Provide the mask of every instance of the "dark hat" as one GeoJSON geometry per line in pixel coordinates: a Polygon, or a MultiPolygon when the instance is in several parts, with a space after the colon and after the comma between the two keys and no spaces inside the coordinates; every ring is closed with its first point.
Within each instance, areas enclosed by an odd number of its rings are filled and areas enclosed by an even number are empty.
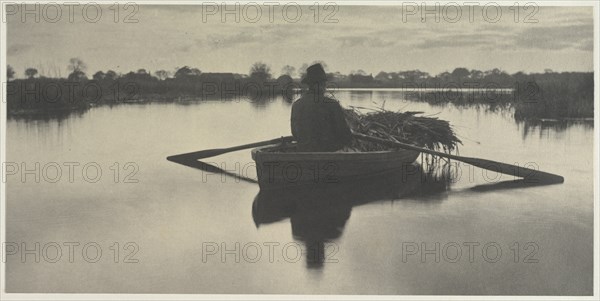
{"type": "Polygon", "coordinates": [[[311,84],[323,82],[327,81],[327,77],[323,67],[320,63],[319,63],[309,66],[306,71],[306,75],[304,77],[301,82],[304,84],[311,84]]]}

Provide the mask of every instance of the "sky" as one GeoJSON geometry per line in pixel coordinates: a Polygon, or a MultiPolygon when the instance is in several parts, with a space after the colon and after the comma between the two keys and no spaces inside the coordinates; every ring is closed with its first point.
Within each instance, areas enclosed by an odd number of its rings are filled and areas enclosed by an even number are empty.
{"type": "Polygon", "coordinates": [[[593,7],[560,7],[518,8],[502,7],[499,15],[494,7],[462,7],[460,17],[455,7],[440,7],[437,13],[422,15],[421,7],[375,6],[300,7],[301,14],[296,14],[298,7],[281,5],[272,7],[261,5],[259,17],[256,7],[240,6],[238,12],[222,15],[226,10],[223,6],[177,5],[143,5],[127,8],[120,5],[118,17],[110,6],[100,6],[101,14],[97,18],[93,7],[84,15],[82,6],[72,7],[72,15],[67,6],[40,8],[40,22],[35,22],[35,14],[23,15],[21,7],[7,15],[7,63],[15,69],[17,77],[22,77],[26,67],[34,67],[44,76],[66,76],[69,58],[77,57],[86,62],[88,75],[110,69],[122,73],[143,68],[152,72],[161,69],[172,71],[185,65],[198,68],[203,72],[231,72],[247,74],[252,64],[258,61],[266,62],[276,76],[286,64],[297,67],[319,60],[326,63],[329,72],[337,71],[346,74],[359,69],[374,75],[381,71],[419,70],[435,74],[461,67],[482,70],[497,68],[510,72],[543,72],[547,69],[558,71],[593,71],[593,7]],[[123,22],[128,14],[137,23],[123,22]]]}

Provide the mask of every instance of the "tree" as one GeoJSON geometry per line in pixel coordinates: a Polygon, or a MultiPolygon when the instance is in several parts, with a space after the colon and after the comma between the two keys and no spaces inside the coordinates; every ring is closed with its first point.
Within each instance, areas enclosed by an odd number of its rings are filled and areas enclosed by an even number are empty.
{"type": "Polygon", "coordinates": [[[391,80],[391,77],[389,73],[382,71],[375,76],[376,81],[377,80],[383,82],[391,80]]]}
{"type": "Polygon", "coordinates": [[[423,80],[429,78],[429,73],[421,71],[417,69],[418,70],[413,70],[398,72],[398,76],[404,80],[404,82],[411,83],[419,83],[423,80]]]}
{"type": "Polygon", "coordinates": [[[348,76],[340,73],[341,72],[337,71],[332,73],[327,73],[327,77],[329,81],[338,82],[346,81],[348,78],[348,76]]]}
{"type": "Polygon", "coordinates": [[[164,80],[169,77],[170,73],[168,71],[164,70],[159,70],[155,72],[156,77],[160,79],[160,80],[164,80]]]}
{"type": "Polygon", "coordinates": [[[367,73],[361,69],[359,69],[359,70],[351,72],[350,77],[349,75],[350,82],[354,83],[363,84],[368,84],[373,83],[374,79],[372,75],[367,75],[367,73]]]}
{"type": "Polygon", "coordinates": [[[395,82],[399,80],[400,76],[399,78],[399,73],[397,72],[392,72],[388,73],[388,78],[393,81],[395,82]]]}
{"type": "Polygon", "coordinates": [[[442,80],[446,81],[449,80],[449,79],[451,75],[449,72],[445,71],[445,72],[440,73],[437,77],[441,79],[442,80]]]}
{"type": "Polygon", "coordinates": [[[520,71],[516,73],[511,76],[518,82],[522,81],[523,82],[527,80],[528,76],[528,75],[521,71],[520,71]]]}
{"type": "Polygon", "coordinates": [[[279,76],[276,80],[276,81],[278,85],[283,91],[284,88],[286,93],[292,91],[290,90],[294,88],[293,85],[293,81],[292,77],[286,74],[279,76]]]}
{"type": "Polygon", "coordinates": [[[12,79],[14,77],[15,73],[14,69],[9,65],[7,65],[7,79],[12,79]]]}
{"type": "Polygon", "coordinates": [[[108,70],[105,75],[104,78],[108,80],[116,80],[118,76],[116,72],[112,70],[108,70]]]}
{"type": "Polygon", "coordinates": [[[470,72],[468,69],[464,68],[455,68],[453,72],[451,73],[453,78],[454,79],[460,82],[465,80],[466,79],[467,79],[470,74],[470,72]]]}
{"type": "Polygon", "coordinates": [[[270,67],[266,64],[262,62],[257,62],[252,65],[252,66],[250,70],[250,77],[257,80],[261,81],[265,81],[271,79],[272,76],[270,67]]]}
{"type": "Polygon", "coordinates": [[[473,69],[473,70],[470,71],[469,79],[474,79],[478,80],[483,78],[483,73],[482,71],[473,69]]]}
{"type": "Polygon", "coordinates": [[[76,70],[78,71],[73,71],[70,75],[69,73],[68,80],[71,81],[80,81],[87,80],[87,78],[86,74],[82,71],[76,70]]]}
{"type": "Polygon", "coordinates": [[[25,75],[30,79],[34,78],[38,73],[38,70],[34,68],[27,68],[25,71],[25,75]]]}
{"type": "Polygon", "coordinates": [[[296,71],[295,67],[288,65],[286,65],[282,68],[281,73],[283,75],[287,75],[291,77],[295,77],[294,76],[296,72],[296,71]]]}
{"type": "Polygon", "coordinates": [[[497,68],[493,68],[495,69],[485,71],[484,74],[486,77],[492,75],[500,75],[504,72],[503,71],[497,68]]]}
{"type": "Polygon", "coordinates": [[[85,71],[87,68],[87,66],[81,59],[77,58],[72,58],[69,60],[69,64],[68,69],[73,72],[70,73],[68,77],[69,80],[86,80],[87,76],[85,75],[85,71]]]}
{"type": "Polygon", "coordinates": [[[485,74],[484,79],[487,83],[491,83],[495,84],[499,86],[507,86],[512,85],[513,79],[508,73],[497,68],[492,69],[494,70],[485,71],[484,74],[485,74]]]}
{"type": "Polygon", "coordinates": [[[87,68],[87,66],[81,59],[77,58],[72,58],[69,60],[69,64],[68,69],[71,71],[78,71],[85,72],[87,68]]]}
{"type": "Polygon", "coordinates": [[[191,75],[191,69],[187,66],[185,66],[180,68],[175,72],[174,77],[177,79],[181,79],[187,77],[191,75]]]}
{"type": "Polygon", "coordinates": [[[180,68],[175,72],[175,75],[173,76],[177,79],[182,79],[189,78],[194,76],[198,76],[202,73],[201,72],[199,69],[195,68],[191,68],[187,66],[185,66],[180,68]]]}
{"type": "Polygon", "coordinates": [[[137,72],[131,72],[126,75],[126,76],[132,80],[137,81],[141,81],[139,82],[146,81],[151,81],[157,79],[153,77],[152,76],[146,69],[138,69],[137,72]]]}
{"type": "Polygon", "coordinates": [[[104,72],[100,71],[96,72],[93,76],[93,79],[97,81],[100,81],[104,79],[106,75],[105,74],[104,72]]]}

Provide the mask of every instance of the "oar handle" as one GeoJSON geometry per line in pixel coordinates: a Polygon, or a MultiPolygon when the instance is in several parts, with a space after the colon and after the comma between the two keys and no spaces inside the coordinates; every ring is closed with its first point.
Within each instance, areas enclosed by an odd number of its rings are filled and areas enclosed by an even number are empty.
{"type": "Polygon", "coordinates": [[[258,142],[237,146],[226,148],[204,150],[176,155],[171,156],[167,157],[167,160],[172,161],[177,161],[183,158],[187,160],[196,160],[203,159],[227,153],[245,149],[252,148],[274,144],[293,142],[294,138],[291,136],[282,136],[282,137],[264,141],[258,142]]]}
{"type": "Polygon", "coordinates": [[[231,148],[217,149],[223,153],[236,151],[245,149],[252,148],[269,145],[276,144],[288,143],[294,141],[294,138],[291,136],[282,136],[282,137],[264,141],[247,144],[238,146],[230,147],[231,148]]]}

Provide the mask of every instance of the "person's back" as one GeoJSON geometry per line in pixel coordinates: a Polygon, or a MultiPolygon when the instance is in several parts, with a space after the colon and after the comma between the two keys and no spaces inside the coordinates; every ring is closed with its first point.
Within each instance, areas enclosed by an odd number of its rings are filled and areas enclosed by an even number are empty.
{"type": "Polygon", "coordinates": [[[325,74],[321,66],[319,64],[311,66],[307,70],[307,75],[303,81],[303,83],[309,84],[310,90],[293,104],[291,118],[292,133],[298,143],[298,151],[329,152],[338,150],[351,143],[352,135],[349,127],[346,122],[343,110],[339,103],[335,100],[324,96],[325,78],[325,74]]]}

